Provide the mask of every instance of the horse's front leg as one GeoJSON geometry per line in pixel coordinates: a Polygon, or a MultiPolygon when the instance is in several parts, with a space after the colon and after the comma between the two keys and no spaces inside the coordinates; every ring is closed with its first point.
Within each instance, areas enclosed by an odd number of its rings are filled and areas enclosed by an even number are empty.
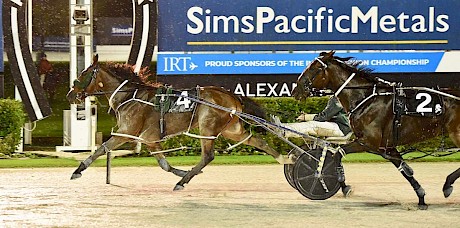
{"type": "Polygon", "coordinates": [[[459,168],[446,177],[446,180],[443,187],[443,191],[444,195],[446,198],[449,197],[453,190],[453,186],[452,185],[460,176],[460,168],[459,168]]]}
{"type": "Polygon", "coordinates": [[[202,169],[214,159],[214,140],[205,139],[201,139],[202,154],[200,162],[188,172],[186,174],[176,185],[174,188],[174,191],[183,189],[185,184],[189,183],[190,180],[196,175],[202,172],[202,169]]]}
{"type": "Polygon", "coordinates": [[[80,163],[79,167],[74,171],[71,177],[71,180],[79,178],[82,176],[81,172],[87,169],[98,157],[107,153],[107,152],[120,146],[126,142],[130,140],[129,139],[122,137],[113,136],[108,140],[101,145],[95,152],[86,159],[80,163]]]}
{"type": "Polygon", "coordinates": [[[413,171],[411,167],[404,161],[400,154],[396,149],[397,148],[392,148],[387,150],[387,155],[389,154],[390,156],[386,156],[384,153],[382,156],[390,160],[401,173],[408,181],[411,185],[416,193],[419,199],[418,208],[422,210],[427,210],[428,206],[425,202],[424,198],[425,194],[425,191],[418,182],[413,176],[413,171]]]}

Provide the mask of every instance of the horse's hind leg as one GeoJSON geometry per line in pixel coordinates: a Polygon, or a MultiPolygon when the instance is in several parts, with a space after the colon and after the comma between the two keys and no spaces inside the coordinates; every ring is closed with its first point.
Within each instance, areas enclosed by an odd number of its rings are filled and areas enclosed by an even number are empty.
{"type": "Polygon", "coordinates": [[[186,175],[187,171],[175,168],[170,165],[163,154],[155,154],[154,157],[156,158],[159,165],[162,169],[168,172],[170,172],[176,175],[176,176],[183,177],[186,175]]]}
{"type": "MultiPolygon", "coordinates": [[[[164,170],[168,172],[170,172],[180,177],[184,177],[187,172],[187,171],[182,170],[172,167],[166,159],[163,153],[156,153],[158,154],[154,154],[154,156],[156,159],[160,167],[164,170]]],[[[161,150],[161,146],[159,143],[155,143],[155,145],[148,146],[150,147],[148,148],[154,151],[158,151],[161,150]]]]}
{"type": "MultiPolygon", "coordinates": [[[[340,184],[344,197],[349,197],[351,194],[353,190],[351,186],[346,184],[345,181],[345,175],[343,166],[341,161],[342,157],[342,153],[337,153],[334,155],[335,161],[339,184],[340,184]]],[[[363,147],[360,143],[355,141],[347,144],[343,146],[342,147],[346,154],[357,152],[366,151],[367,148],[363,147]]]]}
{"type": "MultiPolygon", "coordinates": [[[[443,191],[445,198],[449,197],[453,190],[453,186],[452,185],[460,176],[460,168],[459,168],[446,177],[446,180],[443,186],[443,191]]],[[[456,146],[460,148],[460,120],[459,121],[447,124],[449,133],[449,136],[452,140],[456,146]]],[[[457,117],[456,120],[460,119],[460,118],[457,117]]]]}
{"type": "Polygon", "coordinates": [[[190,180],[196,175],[200,173],[201,173],[202,169],[214,159],[214,140],[206,139],[201,139],[201,142],[202,154],[200,162],[188,172],[186,174],[176,185],[174,189],[174,191],[183,189],[185,184],[189,183],[190,180]]]}
{"type": "Polygon", "coordinates": [[[334,158],[335,158],[336,169],[338,177],[338,181],[341,187],[343,195],[345,198],[350,196],[352,192],[352,188],[351,186],[346,184],[345,181],[345,175],[343,166],[341,161],[342,157],[343,156],[339,153],[337,153],[334,158]]]}
{"type": "Polygon", "coordinates": [[[393,148],[386,152],[390,155],[389,157],[384,155],[381,156],[383,156],[391,161],[401,173],[409,182],[413,188],[417,195],[419,200],[418,206],[420,210],[425,210],[429,207],[428,206],[425,202],[424,198],[425,194],[425,191],[418,182],[413,176],[413,171],[406,162],[403,161],[403,159],[400,154],[396,149],[397,148],[393,148]]]}
{"type": "Polygon", "coordinates": [[[74,171],[71,177],[71,180],[76,179],[82,176],[81,172],[85,170],[100,156],[106,153],[111,150],[116,148],[128,141],[127,138],[119,137],[113,136],[115,137],[112,137],[107,141],[102,144],[95,152],[86,159],[80,163],[79,167],[74,171]]]}
{"type": "Polygon", "coordinates": [[[460,176],[460,168],[459,168],[446,177],[446,180],[443,187],[443,191],[444,195],[446,198],[449,197],[453,190],[453,186],[452,185],[460,176]]]}
{"type": "Polygon", "coordinates": [[[250,134],[248,132],[244,131],[236,133],[233,131],[225,131],[227,132],[223,132],[223,136],[226,138],[233,140],[237,142],[241,142],[244,144],[252,146],[264,151],[268,154],[272,156],[281,164],[293,164],[292,160],[288,158],[286,158],[277,151],[270,147],[266,141],[258,137],[253,135],[249,138],[250,134]]]}

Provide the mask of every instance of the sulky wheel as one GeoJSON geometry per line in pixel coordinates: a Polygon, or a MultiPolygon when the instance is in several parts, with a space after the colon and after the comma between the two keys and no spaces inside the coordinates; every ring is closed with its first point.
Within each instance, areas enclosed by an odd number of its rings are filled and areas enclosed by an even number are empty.
{"type": "Polygon", "coordinates": [[[293,179],[293,172],[294,164],[285,164],[284,167],[284,174],[287,181],[291,186],[292,187],[295,189],[297,189],[293,179]]]}
{"type": "MultiPolygon", "coordinates": [[[[287,181],[294,189],[297,189],[293,179],[293,174],[294,164],[285,164],[284,167],[284,174],[287,181]]],[[[288,154],[289,157],[293,156],[293,157],[295,161],[298,157],[297,153],[298,154],[301,155],[297,152],[297,150],[292,149],[288,154]]]]}
{"type": "MultiPolygon", "coordinates": [[[[293,179],[293,173],[294,165],[296,164],[285,164],[284,167],[284,174],[287,181],[294,189],[297,189],[293,179]]],[[[288,156],[293,158],[294,161],[296,161],[298,157],[302,154],[302,152],[296,149],[292,149],[288,154],[288,156]]],[[[305,144],[301,146],[300,147],[304,150],[308,150],[309,146],[305,144]]]]}
{"type": "Polygon", "coordinates": [[[318,162],[322,154],[322,149],[316,149],[306,152],[309,154],[302,154],[296,161],[294,165],[292,175],[297,190],[304,196],[313,200],[322,200],[327,199],[336,194],[340,187],[340,182],[339,184],[335,163],[330,152],[327,152],[322,171],[320,176],[317,173],[318,162]]]}

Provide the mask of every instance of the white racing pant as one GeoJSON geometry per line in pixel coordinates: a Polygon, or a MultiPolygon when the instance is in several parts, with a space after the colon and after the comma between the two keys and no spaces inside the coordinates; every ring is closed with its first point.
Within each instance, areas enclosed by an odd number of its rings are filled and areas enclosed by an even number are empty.
{"type": "MultiPolygon", "coordinates": [[[[326,137],[343,137],[344,135],[337,124],[332,122],[307,121],[309,122],[291,123],[282,123],[283,126],[290,129],[306,134],[313,136],[326,137]]],[[[301,137],[301,136],[292,132],[285,130],[283,135],[286,137],[301,137]]]]}
{"type": "Polygon", "coordinates": [[[40,83],[43,88],[43,85],[45,81],[46,74],[40,74],[40,83]]]}

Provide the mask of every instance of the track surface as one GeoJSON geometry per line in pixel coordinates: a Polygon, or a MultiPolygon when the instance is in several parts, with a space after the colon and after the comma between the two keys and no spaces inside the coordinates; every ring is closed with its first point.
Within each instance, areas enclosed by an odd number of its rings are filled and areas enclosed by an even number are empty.
{"type": "Polygon", "coordinates": [[[454,186],[454,191],[448,200],[443,197],[441,188],[445,178],[450,172],[460,167],[460,163],[412,163],[416,177],[427,192],[426,201],[429,205],[428,211],[417,210],[417,198],[411,187],[390,163],[379,163],[375,164],[345,164],[347,181],[355,190],[350,198],[343,198],[340,192],[328,200],[320,201],[312,201],[303,197],[285,181],[282,165],[238,166],[209,166],[204,169],[204,173],[195,177],[183,191],[173,193],[172,189],[179,178],[156,167],[146,168],[112,168],[112,185],[105,184],[105,169],[90,167],[79,180],[69,180],[74,168],[18,169],[0,169],[0,227],[179,227],[351,227],[458,227],[460,223],[460,185],[454,186]]]}

